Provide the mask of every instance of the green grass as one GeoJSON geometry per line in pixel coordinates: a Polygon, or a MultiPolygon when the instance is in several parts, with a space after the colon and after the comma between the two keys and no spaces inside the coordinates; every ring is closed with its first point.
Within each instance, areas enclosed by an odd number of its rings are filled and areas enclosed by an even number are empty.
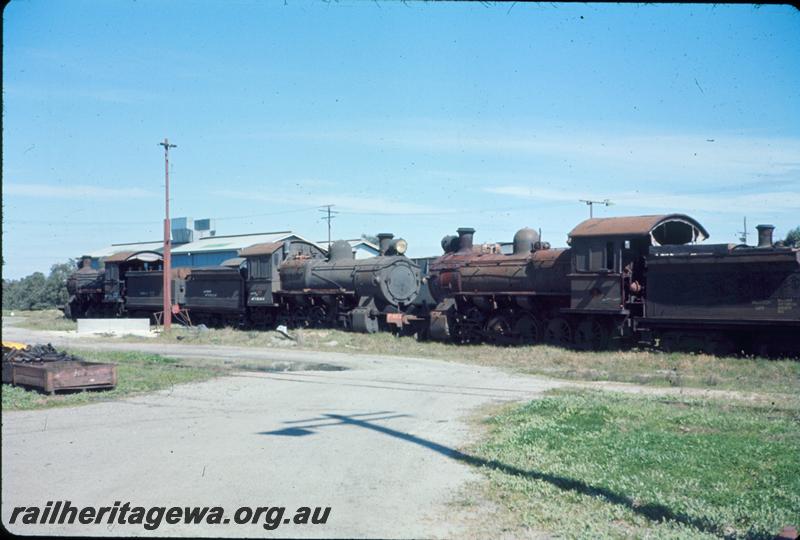
{"type": "Polygon", "coordinates": [[[62,406],[71,406],[121,398],[127,396],[160,390],[179,384],[206,380],[223,372],[223,368],[216,368],[201,360],[178,360],[153,354],[130,352],[68,350],[69,353],[77,355],[88,361],[116,363],[118,383],[114,390],[70,393],[60,393],[53,396],[45,395],[36,391],[5,384],[2,385],[2,407],[4,411],[48,408],[62,406]]]}
{"type": "Polygon", "coordinates": [[[62,331],[73,331],[77,330],[77,323],[74,321],[65,317],[62,311],[53,309],[47,310],[26,311],[22,310],[3,310],[3,317],[9,317],[14,321],[14,325],[23,328],[37,330],[62,331]],[[14,314],[12,318],[11,313],[14,314]]]}
{"type": "MultiPolygon", "coordinates": [[[[500,367],[512,371],[570,380],[624,382],[657,387],[680,387],[770,393],[792,394],[800,391],[800,362],[793,360],[769,360],[757,358],[716,357],[702,354],[664,353],[645,350],[594,352],[579,352],[545,346],[501,347],[486,345],[457,346],[439,342],[420,342],[410,337],[399,338],[386,333],[368,335],[334,330],[291,330],[296,340],[288,340],[275,331],[236,330],[231,328],[212,329],[202,332],[174,326],[172,332],[155,338],[158,342],[221,345],[266,348],[294,348],[355,353],[423,357],[500,367]]],[[[76,323],[66,319],[57,309],[33,312],[15,312],[15,316],[24,318],[15,324],[21,327],[44,330],[76,330],[76,323]]],[[[122,338],[94,338],[99,340],[108,339],[136,342],[152,342],[154,338],[126,336],[122,338]]]]}
{"type": "MultiPolygon", "coordinates": [[[[594,352],[580,352],[545,346],[503,347],[488,345],[459,346],[435,342],[421,342],[409,337],[399,338],[386,333],[368,335],[334,330],[291,330],[297,341],[287,340],[276,332],[242,331],[229,328],[199,332],[176,328],[171,334],[159,336],[158,340],[170,343],[210,344],[266,348],[296,348],[354,353],[424,357],[499,367],[512,371],[571,380],[625,382],[657,387],[678,387],[790,394],[800,391],[800,362],[789,360],[771,360],[756,358],[717,357],[703,354],[667,353],[644,350],[594,352]]],[[[129,338],[133,340],[144,340],[148,338],[129,338]]]]}
{"type": "Polygon", "coordinates": [[[772,538],[784,525],[800,525],[800,403],[796,401],[761,405],[740,401],[681,399],[635,396],[593,391],[554,391],[541,400],[510,407],[488,420],[486,440],[467,451],[473,464],[481,465],[489,481],[476,487],[481,498],[488,498],[502,509],[495,530],[482,531],[492,537],[504,531],[515,537],[527,530],[545,531],[571,538],[611,537],[692,538],[721,536],[731,538],[772,538]]]}

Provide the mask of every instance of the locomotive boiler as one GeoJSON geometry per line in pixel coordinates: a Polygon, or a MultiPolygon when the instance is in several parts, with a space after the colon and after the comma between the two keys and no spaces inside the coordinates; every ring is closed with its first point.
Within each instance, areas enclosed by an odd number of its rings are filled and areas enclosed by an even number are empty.
{"type": "MultiPolygon", "coordinates": [[[[279,268],[281,289],[278,293],[286,307],[284,311],[296,319],[307,320],[313,326],[335,325],[363,332],[377,332],[386,315],[398,313],[413,302],[419,292],[421,284],[420,266],[404,256],[408,244],[402,239],[393,239],[393,234],[379,234],[380,256],[360,260],[354,259],[351,247],[347,241],[337,241],[331,244],[327,260],[296,258],[285,261],[279,268]]],[[[296,324],[298,320],[288,321],[296,324]]]]}
{"type": "Polygon", "coordinates": [[[521,229],[514,236],[512,254],[503,254],[497,244],[473,245],[474,228],[459,228],[457,236],[446,236],[442,241],[443,255],[430,264],[428,281],[431,292],[439,304],[431,314],[430,333],[434,339],[454,339],[461,342],[474,342],[486,339],[496,342],[532,342],[540,340],[547,332],[550,324],[558,324],[557,309],[569,306],[569,282],[567,278],[570,263],[568,249],[550,249],[549,243],[541,242],[537,232],[528,228],[521,229]]]}

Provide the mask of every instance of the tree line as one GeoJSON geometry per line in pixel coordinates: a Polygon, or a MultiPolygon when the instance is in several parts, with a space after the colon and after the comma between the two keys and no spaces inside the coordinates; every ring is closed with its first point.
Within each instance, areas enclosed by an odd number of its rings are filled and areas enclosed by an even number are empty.
{"type": "Polygon", "coordinates": [[[48,276],[41,272],[35,272],[23,278],[15,280],[2,279],[2,309],[31,310],[50,309],[65,305],[69,299],[66,284],[67,278],[77,269],[75,261],[70,260],[66,262],[52,265],[48,276]]]}

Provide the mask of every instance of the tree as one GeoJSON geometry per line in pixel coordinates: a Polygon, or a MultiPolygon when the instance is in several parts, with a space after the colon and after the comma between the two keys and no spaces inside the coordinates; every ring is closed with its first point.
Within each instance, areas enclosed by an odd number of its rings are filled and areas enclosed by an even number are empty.
{"type": "Polygon", "coordinates": [[[788,246],[795,246],[800,247],[800,225],[788,231],[786,238],[783,242],[788,246]]]}
{"type": "Polygon", "coordinates": [[[14,309],[33,310],[53,308],[66,304],[68,297],[68,293],[66,289],[66,282],[68,277],[76,269],[74,261],[70,260],[65,263],[52,265],[48,278],[41,272],[36,272],[18,280],[3,280],[3,293],[2,304],[4,309],[14,309]]]}

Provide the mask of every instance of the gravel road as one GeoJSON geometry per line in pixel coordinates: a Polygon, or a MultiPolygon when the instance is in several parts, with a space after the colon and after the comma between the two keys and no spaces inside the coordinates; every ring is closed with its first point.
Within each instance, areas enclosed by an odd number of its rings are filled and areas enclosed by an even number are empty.
{"type": "Polygon", "coordinates": [[[451,450],[464,447],[472,435],[468,419],[478,407],[490,403],[533,399],[559,383],[542,378],[508,374],[496,369],[427,359],[290,350],[264,350],[236,347],[103,342],[87,338],[79,340],[3,325],[4,339],[104,349],[146,351],[180,357],[204,357],[223,362],[291,366],[292,372],[240,372],[203,383],[177,386],[167,391],[78,407],[2,413],[2,521],[16,534],[150,535],[138,525],[10,525],[12,506],[45,505],[46,501],[71,500],[73,505],[112,506],[116,500],[138,506],[222,506],[230,517],[239,506],[285,506],[288,515],[300,506],[332,507],[326,525],[283,524],[273,531],[263,529],[263,518],[256,524],[161,525],[155,534],[173,536],[352,537],[459,537],[466,533],[466,521],[451,503],[464,483],[481,478],[477,470],[454,459],[451,450]]]}

